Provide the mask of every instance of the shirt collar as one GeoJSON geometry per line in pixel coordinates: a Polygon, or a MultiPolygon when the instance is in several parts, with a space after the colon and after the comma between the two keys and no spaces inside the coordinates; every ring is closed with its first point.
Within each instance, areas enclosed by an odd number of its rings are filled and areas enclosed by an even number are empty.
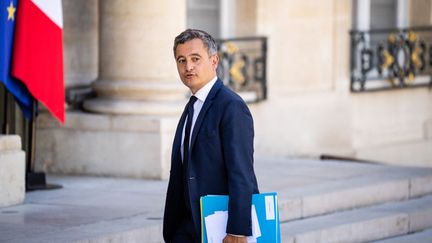
{"type": "Polygon", "coordinates": [[[199,90],[194,94],[200,101],[205,102],[206,99],[211,89],[217,80],[217,76],[214,77],[214,78],[199,90]]]}

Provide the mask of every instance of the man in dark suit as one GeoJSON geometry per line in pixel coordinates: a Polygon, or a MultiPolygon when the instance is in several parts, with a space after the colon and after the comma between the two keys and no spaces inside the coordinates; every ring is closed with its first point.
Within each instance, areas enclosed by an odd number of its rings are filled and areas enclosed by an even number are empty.
{"type": "Polygon", "coordinates": [[[222,81],[217,78],[216,71],[218,64],[217,48],[214,39],[206,32],[199,30],[188,29],[175,38],[174,45],[174,54],[179,75],[182,81],[191,91],[192,95],[180,119],[176,132],[173,145],[171,168],[164,215],[163,234],[165,241],[177,243],[200,242],[201,229],[200,218],[200,197],[206,195],[229,195],[227,233],[223,243],[240,242],[246,242],[246,236],[252,235],[251,208],[252,194],[258,193],[257,182],[253,167],[253,144],[254,132],[252,116],[245,102],[235,93],[223,85],[222,81]]]}

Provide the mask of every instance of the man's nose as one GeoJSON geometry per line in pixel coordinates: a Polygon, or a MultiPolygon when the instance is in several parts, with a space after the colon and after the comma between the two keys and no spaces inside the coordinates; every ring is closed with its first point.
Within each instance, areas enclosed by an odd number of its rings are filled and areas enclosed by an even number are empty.
{"type": "Polygon", "coordinates": [[[191,62],[186,62],[186,70],[188,71],[192,71],[194,67],[193,63],[191,62]]]}

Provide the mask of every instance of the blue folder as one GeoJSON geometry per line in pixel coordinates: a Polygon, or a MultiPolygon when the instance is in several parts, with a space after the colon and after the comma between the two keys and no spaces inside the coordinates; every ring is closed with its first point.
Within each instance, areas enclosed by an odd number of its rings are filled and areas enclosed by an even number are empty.
{"type": "MultiPolygon", "coordinates": [[[[279,215],[277,203],[277,194],[274,192],[268,193],[254,194],[252,198],[252,205],[254,205],[261,235],[262,236],[256,237],[257,243],[280,243],[280,230],[279,215]]],[[[228,212],[228,203],[229,197],[226,195],[210,195],[201,197],[200,201],[201,211],[201,221],[202,243],[210,243],[207,238],[206,217],[211,216],[224,211],[228,212]]],[[[218,230],[225,232],[226,228],[218,230]]],[[[225,227],[226,224],[222,226],[220,227],[225,227]]]]}

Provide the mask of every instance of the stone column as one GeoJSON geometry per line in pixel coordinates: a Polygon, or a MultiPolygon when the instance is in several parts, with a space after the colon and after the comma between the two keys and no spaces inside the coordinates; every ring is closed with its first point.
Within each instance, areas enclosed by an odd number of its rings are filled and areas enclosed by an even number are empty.
{"type": "Polygon", "coordinates": [[[235,17],[236,5],[236,1],[226,0],[221,0],[220,3],[219,7],[220,13],[220,37],[223,38],[232,38],[234,37],[235,29],[235,24],[236,22],[234,21],[235,17]]]}
{"type": "Polygon", "coordinates": [[[105,0],[99,2],[100,22],[100,41],[99,80],[94,83],[94,88],[98,95],[97,99],[89,100],[84,103],[85,109],[95,112],[109,114],[132,114],[159,115],[176,114],[179,110],[179,101],[185,98],[185,90],[178,80],[172,49],[173,39],[185,26],[186,3],[182,1],[173,2],[168,0],[156,1],[147,0],[143,1],[135,1],[105,0]]]}
{"type": "Polygon", "coordinates": [[[368,31],[370,28],[370,7],[371,5],[370,0],[357,0],[356,3],[356,15],[355,13],[356,19],[356,26],[357,30],[364,31],[368,31]]]}
{"type": "Polygon", "coordinates": [[[98,4],[99,0],[74,0],[72,1],[63,1],[63,10],[64,27],[63,31],[64,51],[64,61],[65,81],[66,87],[74,87],[91,84],[98,77],[98,45],[99,39],[98,28],[99,24],[98,9],[98,4]]]}
{"type": "Polygon", "coordinates": [[[25,153],[21,149],[21,141],[19,135],[0,135],[0,208],[18,204],[20,204],[24,201],[25,195],[25,153]]]}
{"type": "MultiPolygon", "coordinates": [[[[162,179],[169,176],[171,147],[176,125],[186,101],[187,88],[182,85],[177,73],[172,49],[173,39],[186,27],[186,1],[152,0],[100,0],[98,4],[99,22],[98,41],[98,78],[92,85],[98,97],[84,101],[84,107],[87,112],[69,110],[66,115],[66,122],[62,127],[47,114],[41,114],[38,119],[36,151],[36,169],[56,173],[162,179]]],[[[74,11],[74,14],[81,14],[70,6],[65,11],[74,11]]]]}
{"type": "Polygon", "coordinates": [[[410,6],[408,0],[397,0],[397,27],[400,28],[405,28],[409,27],[409,8],[410,6]]]}

